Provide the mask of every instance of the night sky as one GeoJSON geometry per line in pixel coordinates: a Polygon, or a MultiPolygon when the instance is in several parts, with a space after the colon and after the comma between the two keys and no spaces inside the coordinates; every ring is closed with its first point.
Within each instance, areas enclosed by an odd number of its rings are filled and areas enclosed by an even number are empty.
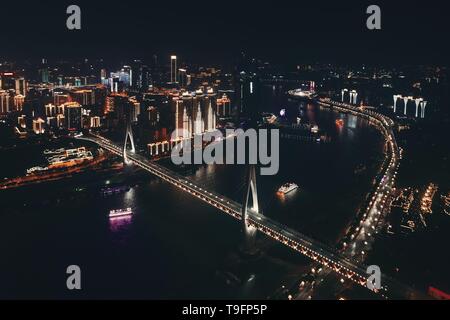
{"type": "Polygon", "coordinates": [[[129,57],[149,58],[153,53],[164,54],[175,53],[193,62],[226,62],[236,56],[239,51],[244,50],[260,57],[283,62],[313,62],[318,61],[352,63],[409,63],[413,64],[430,63],[448,64],[450,53],[449,45],[450,15],[443,0],[413,1],[325,1],[237,1],[155,1],[151,0],[103,1],[82,1],[72,0],[41,4],[36,1],[7,1],[0,5],[2,25],[0,58],[53,58],[86,57],[124,58],[129,57]],[[378,4],[382,10],[382,31],[369,31],[366,27],[366,7],[371,4],[378,4]],[[66,7],[71,4],[80,5],[82,13],[82,31],[70,31],[66,29],[66,7]]]}

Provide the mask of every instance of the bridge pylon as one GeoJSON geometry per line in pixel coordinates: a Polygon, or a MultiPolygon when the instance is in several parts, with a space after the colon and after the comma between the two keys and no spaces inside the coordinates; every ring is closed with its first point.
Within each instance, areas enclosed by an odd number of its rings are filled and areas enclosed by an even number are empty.
{"type": "Polygon", "coordinates": [[[127,117],[126,123],[125,142],[124,140],[123,151],[124,164],[129,164],[131,161],[128,160],[127,155],[127,146],[128,140],[130,141],[131,149],[130,148],[131,153],[135,153],[135,147],[132,129],[131,125],[131,121],[130,117],[127,117]]]}
{"type": "Polygon", "coordinates": [[[256,175],[255,165],[250,165],[247,170],[246,175],[246,185],[245,185],[243,202],[242,211],[242,220],[245,240],[245,251],[249,252],[251,253],[255,251],[255,241],[256,233],[257,229],[248,223],[248,216],[249,202],[250,194],[252,197],[252,205],[251,210],[259,213],[259,207],[257,190],[256,175]]]}

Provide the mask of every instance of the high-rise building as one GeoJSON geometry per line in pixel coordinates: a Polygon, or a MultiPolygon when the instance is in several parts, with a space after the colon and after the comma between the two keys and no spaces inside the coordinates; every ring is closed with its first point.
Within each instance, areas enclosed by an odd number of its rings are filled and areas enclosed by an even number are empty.
{"type": "Polygon", "coordinates": [[[159,121],[159,113],[157,108],[153,106],[149,106],[146,111],[148,123],[150,126],[155,127],[159,121]]]}
{"type": "Polygon", "coordinates": [[[11,96],[9,92],[4,90],[0,90],[0,113],[5,114],[11,111],[11,96]]]}
{"type": "Polygon", "coordinates": [[[180,87],[182,88],[186,88],[187,84],[187,70],[182,68],[180,68],[179,70],[178,68],[179,74],[179,79],[180,87]]]}
{"type": "Polygon", "coordinates": [[[57,114],[56,119],[56,124],[58,128],[63,128],[65,125],[65,118],[64,114],[57,114]]]}
{"type": "Polygon", "coordinates": [[[22,115],[18,117],[18,126],[21,128],[25,129],[26,127],[26,116],[24,115],[22,115]]]}
{"type": "Polygon", "coordinates": [[[40,69],[39,72],[41,76],[41,79],[42,83],[48,83],[49,81],[49,71],[47,67],[40,69]]]}
{"type": "Polygon", "coordinates": [[[46,123],[47,127],[53,128],[57,127],[57,122],[56,117],[46,117],[46,123]]]}
{"type": "Polygon", "coordinates": [[[44,129],[45,123],[45,122],[42,118],[38,118],[33,120],[33,130],[35,134],[43,134],[45,131],[45,127],[44,129]]]}
{"type": "Polygon", "coordinates": [[[94,117],[90,117],[90,128],[99,128],[101,124],[100,119],[100,117],[96,116],[92,116],[94,117]]]}
{"type": "Polygon", "coordinates": [[[71,92],[70,91],[71,101],[79,102],[78,103],[84,106],[90,106],[95,105],[96,101],[95,100],[95,93],[93,90],[89,89],[78,89],[71,92]]]}
{"type": "Polygon", "coordinates": [[[236,101],[237,101],[239,108],[239,112],[246,117],[254,122],[258,116],[261,103],[261,96],[260,92],[261,86],[259,76],[259,67],[258,62],[254,59],[250,59],[243,54],[240,62],[237,68],[238,73],[235,78],[239,82],[236,83],[237,93],[236,101]]]}
{"type": "Polygon", "coordinates": [[[133,85],[135,76],[131,67],[129,66],[124,66],[120,72],[119,75],[120,81],[121,81],[128,87],[132,87],[133,85]]]}
{"type": "Polygon", "coordinates": [[[65,106],[65,111],[64,115],[65,115],[66,128],[69,130],[80,130],[82,125],[82,110],[81,105],[76,102],[70,102],[72,103],[67,103],[65,106]]]}
{"type": "Polygon", "coordinates": [[[177,57],[176,55],[172,55],[170,60],[171,64],[170,82],[172,83],[176,83],[178,82],[177,77],[177,71],[178,73],[177,64],[177,57]]]}
{"type": "Polygon", "coordinates": [[[141,70],[142,62],[139,60],[134,60],[129,68],[130,76],[130,80],[129,87],[133,90],[138,90],[140,86],[141,70]]]}
{"type": "Polygon", "coordinates": [[[71,101],[71,100],[70,96],[66,93],[62,91],[55,91],[57,90],[53,91],[53,104],[58,107],[66,103],[71,101]]]}
{"type": "Polygon", "coordinates": [[[131,122],[136,122],[138,121],[138,117],[140,114],[140,104],[136,99],[135,97],[130,97],[128,102],[129,102],[130,111],[129,109],[130,114],[129,114],[131,122]]]}
{"type": "Polygon", "coordinates": [[[216,129],[216,114],[217,102],[216,95],[210,88],[205,92],[199,90],[192,92],[183,92],[181,96],[174,96],[172,100],[174,115],[174,121],[173,125],[175,132],[175,136],[186,138],[189,136],[198,135],[208,131],[212,131],[216,129]]]}
{"type": "Polygon", "coordinates": [[[139,90],[144,91],[144,92],[147,91],[151,83],[150,73],[148,68],[146,65],[142,65],[140,69],[140,73],[139,77],[138,86],[139,90]]]}
{"type": "Polygon", "coordinates": [[[19,94],[19,95],[14,96],[14,109],[17,111],[22,111],[25,100],[25,98],[24,96],[19,94]]]}
{"type": "Polygon", "coordinates": [[[101,69],[100,72],[100,79],[102,84],[106,86],[108,85],[108,81],[107,70],[105,69],[101,69]]]}
{"type": "Polygon", "coordinates": [[[224,93],[221,98],[217,99],[217,115],[220,117],[227,117],[231,116],[231,102],[227,95],[224,93]]]}
{"type": "Polygon", "coordinates": [[[116,72],[112,72],[110,73],[110,77],[108,83],[109,88],[111,92],[122,92],[126,87],[131,88],[134,80],[135,76],[131,67],[129,66],[124,66],[122,69],[116,72]]]}
{"type": "Polygon", "coordinates": [[[0,73],[0,91],[1,89],[6,90],[15,89],[15,76],[13,72],[2,72],[4,73],[0,73]]]}
{"type": "Polygon", "coordinates": [[[129,103],[128,101],[128,97],[126,95],[122,94],[113,94],[106,97],[106,107],[107,113],[111,113],[116,116],[117,120],[118,118],[119,123],[125,123],[127,107],[129,103]]]}
{"type": "Polygon", "coordinates": [[[26,80],[23,77],[15,79],[15,88],[16,94],[19,94],[25,97],[26,97],[27,93],[27,85],[26,80]]]}
{"type": "Polygon", "coordinates": [[[109,78],[109,82],[110,90],[112,93],[118,93],[123,91],[123,83],[118,76],[114,76],[114,77],[109,78]]]}
{"type": "Polygon", "coordinates": [[[52,117],[56,116],[57,112],[57,107],[55,105],[51,104],[47,104],[46,106],[45,104],[45,113],[46,117],[52,117]]]}

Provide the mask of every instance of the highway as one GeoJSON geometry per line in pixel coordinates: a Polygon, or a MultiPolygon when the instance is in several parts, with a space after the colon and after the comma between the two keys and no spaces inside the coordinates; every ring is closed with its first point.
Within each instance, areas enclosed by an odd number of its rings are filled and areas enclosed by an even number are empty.
{"type": "Polygon", "coordinates": [[[395,190],[395,182],[401,158],[401,151],[397,146],[394,134],[392,129],[394,124],[391,119],[381,114],[374,111],[361,109],[355,106],[339,102],[332,101],[328,99],[320,99],[319,106],[331,108],[340,112],[352,114],[356,116],[364,118],[368,120],[381,131],[385,139],[387,148],[385,155],[385,159],[379,174],[375,179],[375,185],[376,187],[368,204],[364,211],[364,215],[360,218],[359,225],[353,230],[348,243],[344,243],[344,254],[359,262],[363,262],[375,239],[375,235],[380,231],[384,224],[384,218],[389,208],[387,202],[389,198],[395,190]]]}

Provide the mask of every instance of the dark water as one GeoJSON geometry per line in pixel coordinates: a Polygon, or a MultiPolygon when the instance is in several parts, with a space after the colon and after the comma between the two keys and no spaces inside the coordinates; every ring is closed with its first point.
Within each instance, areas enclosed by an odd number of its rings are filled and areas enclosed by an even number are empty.
{"type": "MultiPolygon", "coordinates": [[[[264,254],[254,262],[240,258],[239,247],[242,237],[238,222],[156,178],[131,168],[119,174],[85,174],[76,178],[17,190],[1,191],[0,196],[3,209],[0,215],[0,298],[269,298],[284,284],[300,275],[308,260],[269,240],[260,237],[258,244],[264,254]],[[80,265],[82,272],[82,291],[72,293],[66,289],[66,267],[73,264],[80,265]],[[128,192],[106,198],[99,196],[99,187],[108,181],[134,185],[128,192]],[[131,207],[135,215],[130,219],[111,223],[107,217],[109,209],[131,207]],[[83,191],[76,191],[76,187],[83,187],[83,191]]],[[[286,99],[283,88],[266,87],[265,111],[277,112],[285,107],[290,115],[300,115],[306,121],[317,124],[332,140],[326,144],[309,143],[292,140],[281,140],[280,172],[274,177],[258,177],[260,207],[264,213],[294,228],[330,244],[334,243],[355,214],[361,200],[367,191],[374,171],[381,157],[381,137],[364,121],[286,99]],[[296,182],[301,188],[284,199],[275,196],[276,189],[286,181],[296,182]],[[337,118],[344,119],[346,126],[341,129],[334,124],[337,118]],[[355,168],[363,166],[367,168],[356,174],[355,168]]],[[[244,168],[237,166],[208,166],[199,168],[191,178],[236,200],[241,200],[244,168]]]]}

